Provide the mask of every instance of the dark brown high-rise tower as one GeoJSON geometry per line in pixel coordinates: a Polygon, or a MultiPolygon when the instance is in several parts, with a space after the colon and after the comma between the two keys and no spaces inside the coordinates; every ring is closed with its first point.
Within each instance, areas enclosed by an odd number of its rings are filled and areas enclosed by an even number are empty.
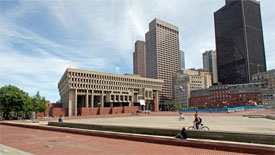
{"type": "Polygon", "coordinates": [[[145,42],[143,41],[136,41],[135,46],[135,52],[133,54],[133,64],[134,74],[137,74],[141,76],[142,77],[146,77],[146,59],[145,46],[145,42]]]}

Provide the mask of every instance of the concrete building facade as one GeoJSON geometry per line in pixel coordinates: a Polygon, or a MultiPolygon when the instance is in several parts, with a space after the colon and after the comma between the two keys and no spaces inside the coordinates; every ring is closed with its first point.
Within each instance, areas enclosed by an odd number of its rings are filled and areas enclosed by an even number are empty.
{"type": "Polygon", "coordinates": [[[271,69],[273,70],[270,70],[266,72],[259,73],[252,75],[252,82],[256,83],[260,83],[262,84],[262,88],[275,89],[275,69],[271,69]]]}
{"type": "Polygon", "coordinates": [[[252,75],[260,72],[266,72],[266,64],[263,34],[261,16],[260,2],[255,0],[226,0],[226,5],[224,6],[214,13],[215,25],[215,36],[216,44],[218,76],[218,80],[223,84],[234,84],[251,83],[252,75]]]}
{"type": "Polygon", "coordinates": [[[275,89],[261,89],[262,103],[265,107],[273,107],[274,109],[275,105],[275,89]]]}
{"type": "Polygon", "coordinates": [[[75,116],[79,114],[78,110],[82,108],[91,108],[90,111],[94,108],[115,107],[120,107],[124,106],[126,107],[139,106],[139,100],[144,100],[146,104],[146,110],[158,111],[158,104],[159,92],[162,90],[163,80],[159,79],[154,79],[144,78],[137,75],[127,74],[123,75],[98,72],[67,68],[61,79],[58,84],[58,86],[61,98],[62,107],[67,110],[68,116],[75,116]]]}
{"type": "Polygon", "coordinates": [[[133,54],[133,66],[134,74],[137,74],[141,76],[142,77],[146,77],[146,53],[145,42],[143,41],[136,41],[135,44],[135,52],[133,54]]]}
{"type": "Polygon", "coordinates": [[[204,88],[208,88],[208,87],[212,86],[211,75],[208,71],[200,69],[199,70],[191,69],[187,69],[185,70],[180,70],[173,74],[173,88],[174,104],[184,107],[189,107],[189,104],[190,92],[193,90],[204,88]]]}
{"type": "Polygon", "coordinates": [[[148,78],[163,79],[164,81],[164,85],[160,94],[160,104],[164,104],[164,100],[172,100],[172,74],[176,72],[176,71],[180,69],[179,48],[179,36],[178,27],[177,27],[166,22],[162,21],[158,19],[154,19],[149,25],[149,30],[146,34],[145,38],[146,46],[146,75],[148,78]]]}
{"type": "Polygon", "coordinates": [[[227,85],[216,85],[206,89],[201,89],[195,90],[191,92],[190,101],[190,106],[194,107],[203,108],[222,108],[227,107],[244,106],[248,106],[250,101],[254,101],[258,104],[262,104],[261,95],[261,85],[258,83],[254,83],[253,84],[249,84],[227,85]]]}
{"type": "Polygon", "coordinates": [[[203,68],[209,71],[210,73],[211,71],[212,79],[212,83],[218,83],[218,77],[217,68],[217,64],[216,51],[210,50],[202,54],[203,56],[203,68]]]}

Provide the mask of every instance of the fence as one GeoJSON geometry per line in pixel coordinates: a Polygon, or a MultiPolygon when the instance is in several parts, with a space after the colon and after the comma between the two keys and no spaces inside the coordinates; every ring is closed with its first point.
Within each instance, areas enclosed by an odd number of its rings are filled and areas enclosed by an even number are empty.
{"type": "Polygon", "coordinates": [[[203,109],[183,109],[177,110],[180,112],[232,112],[241,111],[247,109],[262,109],[265,107],[261,106],[241,106],[241,107],[225,108],[219,108],[203,109]]]}

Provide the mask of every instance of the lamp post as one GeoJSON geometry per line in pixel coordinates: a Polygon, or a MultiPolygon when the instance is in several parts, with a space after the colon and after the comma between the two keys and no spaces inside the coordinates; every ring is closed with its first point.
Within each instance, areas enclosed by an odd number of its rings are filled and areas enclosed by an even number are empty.
{"type": "Polygon", "coordinates": [[[257,72],[259,75],[259,68],[261,65],[260,64],[250,63],[248,64],[257,65],[257,72]]]}

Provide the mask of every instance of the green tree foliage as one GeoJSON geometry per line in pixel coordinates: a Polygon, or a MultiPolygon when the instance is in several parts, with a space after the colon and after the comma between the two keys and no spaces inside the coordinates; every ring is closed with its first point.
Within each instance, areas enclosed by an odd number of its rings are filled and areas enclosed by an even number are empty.
{"type": "Polygon", "coordinates": [[[45,112],[47,108],[46,103],[46,101],[45,97],[41,97],[39,91],[38,91],[34,97],[33,95],[32,101],[33,107],[32,111],[37,112],[45,112]]]}
{"type": "Polygon", "coordinates": [[[181,105],[173,105],[172,110],[174,111],[178,110],[183,109],[181,105]]]}
{"type": "Polygon", "coordinates": [[[18,114],[18,112],[23,111],[24,104],[28,99],[28,94],[25,92],[14,86],[8,85],[9,86],[5,86],[1,88],[0,89],[0,109],[3,113],[3,117],[6,119],[8,119],[11,112],[16,112],[14,113],[18,114]]]}
{"type": "Polygon", "coordinates": [[[36,95],[32,97],[31,97],[25,92],[16,87],[16,86],[9,85],[1,88],[0,89],[0,112],[3,116],[5,119],[9,119],[9,118],[12,113],[16,116],[29,115],[33,112],[42,112],[46,111],[47,105],[46,107],[46,102],[45,97],[41,97],[38,91],[36,95]]]}

